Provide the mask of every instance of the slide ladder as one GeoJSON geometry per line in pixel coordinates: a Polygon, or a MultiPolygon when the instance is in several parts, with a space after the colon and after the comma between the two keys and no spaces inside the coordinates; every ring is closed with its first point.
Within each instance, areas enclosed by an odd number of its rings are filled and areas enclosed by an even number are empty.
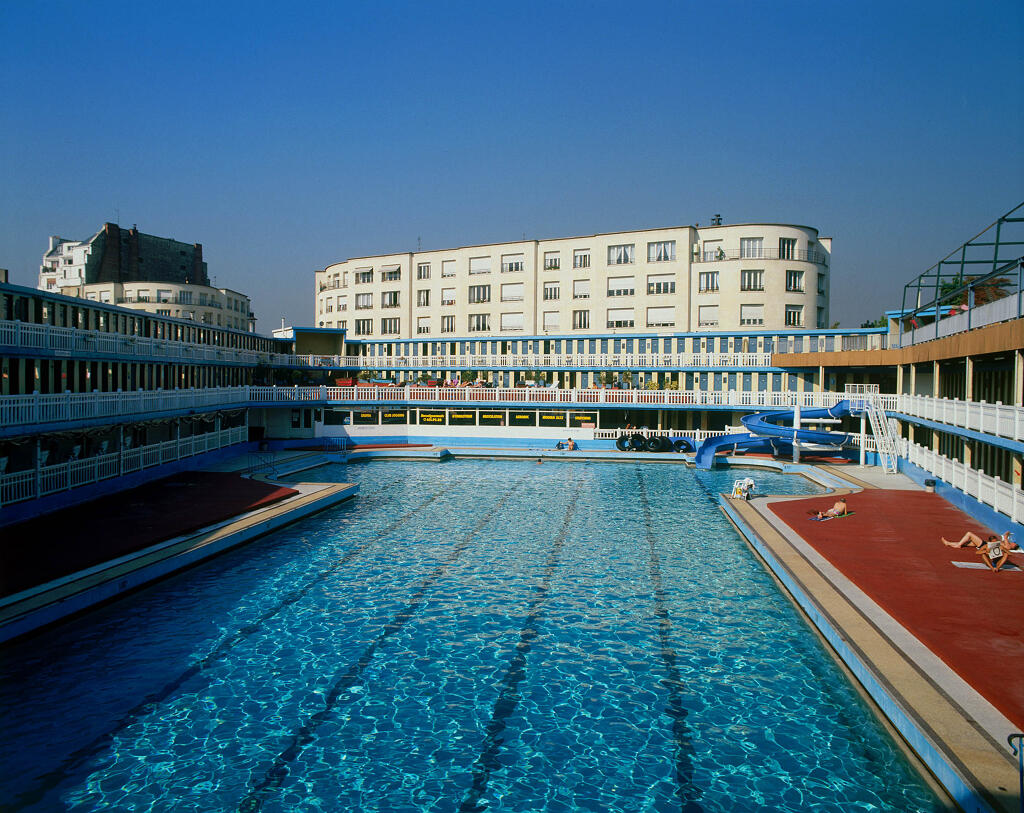
{"type": "Polygon", "coordinates": [[[857,413],[866,411],[869,419],[873,436],[875,440],[880,463],[885,473],[896,473],[899,449],[897,440],[883,409],[878,385],[867,385],[855,384],[846,386],[846,395],[852,412],[857,413]]]}

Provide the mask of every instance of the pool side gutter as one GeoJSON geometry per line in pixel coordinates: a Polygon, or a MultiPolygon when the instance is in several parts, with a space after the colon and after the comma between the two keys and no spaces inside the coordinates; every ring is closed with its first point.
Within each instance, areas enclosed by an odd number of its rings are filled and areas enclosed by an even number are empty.
{"type": "Polygon", "coordinates": [[[1018,780],[1016,768],[990,737],[981,732],[970,715],[927,679],[908,656],[874,626],[853,603],[836,588],[748,503],[719,495],[719,502],[724,512],[884,714],[962,810],[970,812],[1020,811],[1015,795],[1018,780]]]}
{"type": "Polygon", "coordinates": [[[302,518],[354,497],[358,492],[358,486],[351,484],[319,484],[290,484],[301,492],[274,504],[240,515],[190,534],[173,538],[141,550],[0,599],[0,644],[22,636],[210,558],[302,518]]]}

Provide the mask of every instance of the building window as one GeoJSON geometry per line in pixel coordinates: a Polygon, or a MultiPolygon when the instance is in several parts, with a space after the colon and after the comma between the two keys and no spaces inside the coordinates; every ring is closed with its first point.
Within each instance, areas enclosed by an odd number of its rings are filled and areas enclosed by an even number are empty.
{"type": "Polygon", "coordinates": [[[635,278],[631,276],[626,277],[609,277],[607,280],[607,294],[609,297],[620,296],[633,296],[635,293],[635,278]]]}
{"type": "Polygon", "coordinates": [[[630,328],[635,326],[634,311],[632,308],[617,308],[615,309],[608,309],[606,326],[610,329],[615,328],[630,328]]]}
{"type": "Polygon", "coordinates": [[[451,277],[456,275],[456,265],[455,260],[443,260],[441,266],[441,277],[451,277]]]}
{"type": "Polygon", "coordinates": [[[502,313],[500,317],[500,331],[523,331],[525,323],[524,320],[524,315],[521,311],[517,313],[502,313]]]}
{"type": "Polygon", "coordinates": [[[422,289],[417,291],[417,307],[429,307],[430,303],[430,289],[422,289]]]}
{"type": "Polygon", "coordinates": [[[591,280],[575,280],[573,283],[573,299],[586,299],[590,298],[591,292],[591,280]]]}
{"type": "Polygon", "coordinates": [[[817,291],[818,295],[824,295],[826,282],[825,274],[821,273],[817,273],[817,291]]]}
{"type": "Polygon", "coordinates": [[[787,260],[791,260],[795,258],[796,245],[797,241],[795,238],[779,238],[779,259],[787,260]]]}
{"type": "Polygon", "coordinates": [[[803,306],[799,305],[786,305],[785,310],[785,325],[792,327],[799,327],[803,326],[803,306]]]}
{"type": "Polygon", "coordinates": [[[382,269],[381,278],[382,282],[399,281],[401,278],[401,269],[398,267],[393,267],[382,269]]]}
{"type": "Polygon", "coordinates": [[[328,300],[326,304],[326,312],[330,313],[333,312],[334,307],[333,306],[333,300],[328,300]]]}
{"type": "Polygon", "coordinates": [[[545,252],[544,257],[544,270],[560,270],[560,256],[558,252],[545,252]]]}
{"type": "Polygon", "coordinates": [[[381,308],[392,308],[399,307],[400,303],[400,291],[388,291],[386,292],[382,292],[381,297],[381,308]]]}
{"type": "Polygon", "coordinates": [[[505,302],[512,301],[524,301],[524,283],[513,283],[511,284],[503,284],[501,287],[501,301],[505,302]]]}
{"type": "Polygon", "coordinates": [[[700,272],[698,277],[699,285],[699,292],[719,292],[719,271],[713,271],[711,272],[700,272]]]}
{"type": "Polygon", "coordinates": [[[394,335],[400,333],[400,318],[383,318],[381,321],[381,335],[394,335]]]}
{"type": "Polygon", "coordinates": [[[337,299],[337,308],[338,312],[347,310],[347,296],[339,296],[337,299]]]}
{"type": "Polygon", "coordinates": [[[543,328],[545,331],[558,330],[560,329],[560,313],[557,311],[545,311],[543,314],[543,328]]]}
{"type": "Polygon", "coordinates": [[[451,333],[455,332],[455,316],[441,316],[441,333],[451,333]]]}
{"type": "Polygon", "coordinates": [[[740,273],[740,291],[764,291],[763,278],[764,270],[742,270],[740,273]]]}
{"type": "Polygon", "coordinates": [[[489,331],[489,314],[469,314],[469,332],[485,332],[489,331]]]}
{"type": "Polygon", "coordinates": [[[355,319],[355,335],[362,336],[372,335],[372,319],[355,319]]]}
{"type": "Polygon", "coordinates": [[[477,285],[475,286],[470,286],[468,290],[469,299],[468,300],[470,304],[486,303],[490,301],[490,285],[477,285]]]}
{"type": "Polygon", "coordinates": [[[825,313],[825,308],[821,307],[817,307],[817,326],[819,329],[823,329],[827,328],[825,313]]]}
{"type": "Polygon", "coordinates": [[[491,257],[477,257],[469,259],[469,275],[491,273],[491,257]]]}
{"type": "Polygon", "coordinates": [[[417,317],[417,334],[430,334],[430,318],[425,316],[417,317]]]}
{"type": "Polygon", "coordinates": [[[573,310],[572,328],[577,330],[590,328],[590,314],[589,310],[573,310]]]}
{"type": "Polygon", "coordinates": [[[337,324],[337,328],[343,330],[345,330],[347,326],[347,321],[343,320],[339,320],[337,324]]]}
{"type": "Polygon", "coordinates": [[[648,262],[662,262],[676,260],[676,244],[674,240],[672,241],[665,241],[648,243],[648,262]]]}
{"type": "Polygon", "coordinates": [[[356,284],[365,284],[373,282],[373,273],[372,269],[355,271],[354,280],[356,284]]]}
{"type": "Polygon", "coordinates": [[[425,280],[430,279],[430,263],[419,263],[417,267],[417,280],[425,280]]]}
{"type": "Polygon", "coordinates": [[[525,266],[524,255],[520,254],[502,255],[502,273],[515,272],[523,272],[525,266]]]}
{"type": "Polygon", "coordinates": [[[764,304],[741,304],[740,309],[740,325],[764,325],[764,304]]]}
{"type": "Polygon", "coordinates": [[[740,259],[753,258],[763,258],[763,238],[758,237],[754,238],[741,238],[740,243],[740,259]]]}
{"type": "Polygon", "coordinates": [[[355,310],[364,309],[371,309],[373,306],[373,295],[370,293],[363,294],[355,294],[355,310]]]}
{"type": "Polygon", "coordinates": [[[662,307],[651,307],[647,308],[647,327],[675,327],[675,306],[664,306],[662,307]]]}
{"type": "Polygon", "coordinates": [[[590,268],[590,249],[582,249],[580,250],[574,250],[573,259],[573,268],[590,268]]]}
{"type": "Polygon", "coordinates": [[[663,294],[674,294],[676,289],[675,276],[671,274],[659,275],[648,275],[647,282],[647,292],[650,295],[663,294]]]}
{"type": "Polygon", "coordinates": [[[544,284],[543,291],[543,301],[552,301],[560,299],[560,283],[556,282],[549,282],[544,284]]]}
{"type": "Polygon", "coordinates": [[[441,288],[441,304],[442,306],[455,304],[456,290],[455,288],[441,288]]]}
{"type": "Polygon", "coordinates": [[[718,312],[718,305],[701,305],[698,309],[698,325],[701,327],[713,327],[719,325],[718,312]]]}
{"type": "Polygon", "coordinates": [[[790,292],[804,292],[804,272],[801,270],[786,270],[786,290],[790,292]]]}
{"type": "Polygon", "coordinates": [[[634,261],[634,244],[618,245],[609,246],[608,251],[608,265],[632,264],[634,261]]]}

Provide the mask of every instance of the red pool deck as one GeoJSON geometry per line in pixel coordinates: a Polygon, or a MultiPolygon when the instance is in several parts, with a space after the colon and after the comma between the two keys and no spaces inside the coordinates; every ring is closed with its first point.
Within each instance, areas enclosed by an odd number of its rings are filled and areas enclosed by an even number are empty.
{"type": "MultiPolygon", "coordinates": [[[[973,549],[954,549],[941,544],[941,537],[957,541],[967,529],[983,535],[991,532],[935,494],[928,492],[872,489],[848,495],[849,506],[855,515],[825,522],[811,521],[807,511],[828,509],[836,501],[834,496],[775,502],[769,505],[771,511],[981,694],[1020,729],[1024,729],[1024,570],[991,571],[956,567],[952,561],[983,563],[973,549]]],[[[1024,569],[1024,554],[1014,553],[1007,560],[1024,569]]]]}
{"type": "Polygon", "coordinates": [[[229,472],[186,472],[78,506],[72,507],[4,528],[0,532],[4,543],[0,547],[0,596],[5,596],[102,563],[276,502],[299,492],[295,490],[245,478],[229,472]]]}

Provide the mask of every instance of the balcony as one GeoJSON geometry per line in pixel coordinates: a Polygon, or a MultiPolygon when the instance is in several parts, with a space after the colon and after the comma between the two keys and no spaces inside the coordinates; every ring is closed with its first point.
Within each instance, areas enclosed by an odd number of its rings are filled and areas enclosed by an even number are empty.
{"type": "Polygon", "coordinates": [[[825,253],[817,250],[794,250],[781,252],[777,249],[762,249],[758,251],[743,251],[739,249],[732,249],[726,250],[718,249],[718,250],[702,252],[694,257],[694,263],[716,262],[732,260],[773,260],[809,262],[821,265],[827,265],[827,259],[825,253]]]}

